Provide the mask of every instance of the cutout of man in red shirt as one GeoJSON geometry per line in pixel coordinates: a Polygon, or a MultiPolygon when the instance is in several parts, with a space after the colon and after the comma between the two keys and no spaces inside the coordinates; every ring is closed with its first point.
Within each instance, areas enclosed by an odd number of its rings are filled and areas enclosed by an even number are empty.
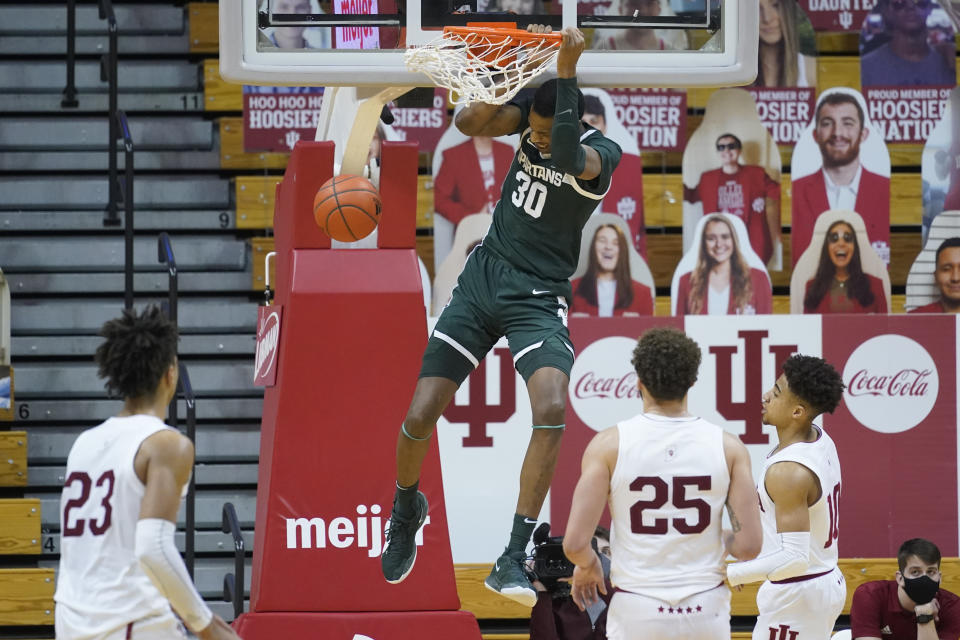
{"type": "Polygon", "coordinates": [[[814,118],[813,138],[820,148],[823,169],[792,181],[791,253],[794,266],[810,243],[815,222],[820,213],[833,209],[846,209],[859,213],[864,220],[869,241],[885,263],[889,265],[890,217],[890,178],[869,171],[862,164],[860,158],[860,145],[869,137],[870,129],[866,126],[864,110],[854,93],[849,90],[833,90],[823,94],[818,103],[814,118]]]}

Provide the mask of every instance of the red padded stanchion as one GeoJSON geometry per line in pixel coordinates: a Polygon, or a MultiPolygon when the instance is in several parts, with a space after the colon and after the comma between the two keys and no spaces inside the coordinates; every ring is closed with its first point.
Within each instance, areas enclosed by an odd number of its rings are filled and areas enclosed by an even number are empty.
{"type": "Polygon", "coordinates": [[[380,230],[381,245],[405,248],[331,249],[312,219],[314,193],[332,174],[333,146],[328,143],[297,143],[280,189],[275,221],[278,276],[277,300],[282,306],[276,357],[276,385],[266,389],[262,427],[250,611],[235,622],[244,638],[315,637],[351,640],[357,635],[375,640],[418,637],[427,629],[438,638],[481,638],[473,615],[459,610],[444,505],[439,459],[436,446],[427,454],[423,474],[430,509],[413,573],[399,586],[386,583],[379,568],[385,527],[391,508],[395,474],[395,441],[414,388],[427,333],[419,265],[415,251],[416,145],[384,143],[381,191],[385,204],[380,230]]]}

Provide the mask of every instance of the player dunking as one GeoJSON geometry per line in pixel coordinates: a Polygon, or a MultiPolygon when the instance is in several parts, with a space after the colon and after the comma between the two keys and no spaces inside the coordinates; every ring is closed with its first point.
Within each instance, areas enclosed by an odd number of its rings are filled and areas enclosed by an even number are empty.
{"type": "Polygon", "coordinates": [[[100,376],[107,378],[107,389],[122,396],[125,404],[119,414],[80,435],[69,452],[61,504],[62,528],[61,555],[56,593],[55,636],[62,640],[165,640],[188,637],[173,612],[202,640],[240,640],[219,616],[213,615],[193,586],[173,539],[180,500],[193,468],[194,450],[191,441],[162,422],[178,384],[177,327],[154,305],[138,316],[132,310],[105,324],[100,333],[106,339],[95,352],[100,376]]]}
{"type": "MultiPolygon", "coordinates": [[[[577,265],[583,226],[609,187],[611,175],[621,156],[620,148],[595,129],[580,123],[585,101],[577,87],[576,66],[585,44],[582,32],[568,27],[563,33],[557,60],[558,79],[545,82],[531,97],[519,97],[501,106],[475,102],[460,112],[455,124],[465,135],[497,136],[520,133],[520,145],[505,179],[487,236],[469,257],[448,305],[443,311],[428,342],[415,392],[397,442],[397,486],[387,544],[382,555],[382,569],[387,582],[399,583],[411,572],[416,556],[415,534],[427,516],[427,499],[417,490],[421,468],[436,422],[462,382],[503,334],[507,336],[517,370],[526,381],[532,409],[533,431],[521,470],[519,496],[508,544],[485,583],[488,588],[532,607],[537,595],[523,569],[526,548],[552,479],[565,420],[565,401],[574,354],[565,321],[571,293],[569,279],[577,265]]],[[[534,25],[529,29],[543,33],[550,28],[534,25]]]]}
{"type": "Polygon", "coordinates": [[[590,538],[608,500],[612,523],[610,581],[617,589],[611,601],[607,621],[607,637],[613,640],[728,640],[730,636],[730,591],[723,583],[723,562],[728,553],[742,559],[754,558],[761,549],[762,533],[748,450],[735,435],[687,412],[687,393],[696,381],[702,353],[696,342],[672,327],[647,330],[637,344],[632,358],[644,412],[594,436],[584,453],[580,478],[575,489],[564,544],[565,553],[575,565],[572,595],[581,610],[597,600],[597,590],[605,591],[601,566],[590,546],[590,538]],[[722,513],[726,503],[733,530],[722,531],[722,513]]]}
{"type": "Polygon", "coordinates": [[[841,469],[834,441],[813,420],[822,413],[833,412],[840,401],[845,386],[833,366],[820,358],[795,354],[784,363],[783,373],[763,398],[763,423],[776,426],[779,443],[768,456],[758,488],[764,537],[761,556],[753,560],[729,565],[727,574],[731,586],[764,580],[757,597],[759,613],[752,640],[767,640],[771,638],[829,638],[846,599],[845,579],[837,566],[839,525],[838,503],[841,491],[841,469]]]}

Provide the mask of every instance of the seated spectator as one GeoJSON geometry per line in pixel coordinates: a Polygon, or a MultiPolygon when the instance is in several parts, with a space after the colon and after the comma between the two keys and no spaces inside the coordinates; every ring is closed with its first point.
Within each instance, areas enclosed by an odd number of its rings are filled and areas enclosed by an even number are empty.
{"type": "Polygon", "coordinates": [[[582,277],[572,282],[573,298],[571,304],[571,314],[603,317],[653,315],[652,289],[632,279],[630,265],[628,241],[620,227],[614,224],[604,224],[597,227],[590,246],[587,269],[582,277]]]}
{"type": "Polygon", "coordinates": [[[867,582],[858,587],[853,596],[850,618],[853,638],[857,640],[936,640],[957,639],[960,635],[960,598],[948,591],[939,588],[941,577],[940,569],[941,555],[936,545],[922,538],[915,538],[902,543],[898,553],[898,567],[895,579],[867,582]]]}
{"type": "Polygon", "coordinates": [[[954,237],[944,240],[938,248],[936,253],[934,278],[940,294],[939,298],[932,303],[912,309],[909,313],[960,313],[960,237],[954,237]]]}
{"type": "MultiPolygon", "coordinates": [[[[613,593],[612,585],[607,585],[607,595],[601,594],[602,602],[597,605],[593,613],[579,610],[570,595],[569,582],[558,583],[550,588],[538,579],[531,582],[537,591],[537,601],[531,610],[530,629],[530,640],[606,640],[606,630],[607,606],[613,593]]],[[[598,551],[602,554],[605,573],[609,574],[610,543],[609,538],[609,530],[604,527],[597,527],[594,536],[598,551]]]]}
{"type": "Polygon", "coordinates": [[[810,314],[843,313],[887,313],[888,305],[883,283],[880,279],[864,272],[857,237],[851,224],[839,219],[829,227],[825,236],[816,273],[806,284],[802,312],[810,314]]]}

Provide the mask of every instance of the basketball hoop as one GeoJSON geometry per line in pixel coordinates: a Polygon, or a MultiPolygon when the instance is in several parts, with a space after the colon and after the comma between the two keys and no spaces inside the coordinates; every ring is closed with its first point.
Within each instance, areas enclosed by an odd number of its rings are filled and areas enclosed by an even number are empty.
{"type": "Polygon", "coordinates": [[[467,26],[463,27],[445,27],[441,36],[425,45],[407,50],[404,57],[407,68],[412,71],[425,73],[437,86],[446,88],[453,92],[451,99],[454,104],[466,104],[479,101],[491,104],[505,104],[520,90],[556,60],[562,36],[559,32],[539,34],[513,28],[467,26]]]}

